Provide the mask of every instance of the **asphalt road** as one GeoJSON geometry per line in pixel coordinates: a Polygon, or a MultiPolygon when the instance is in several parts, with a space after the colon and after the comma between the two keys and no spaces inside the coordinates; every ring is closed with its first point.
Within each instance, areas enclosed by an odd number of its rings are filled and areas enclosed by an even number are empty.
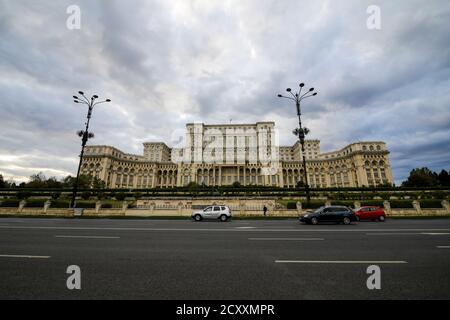
{"type": "Polygon", "coordinates": [[[194,222],[186,220],[38,219],[0,218],[0,299],[265,299],[450,299],[450,219],[434,220],[390,220],[384,223],[374,222],[362,222],[351,225],[303,225],[295,220],[237,220],[230,222],[194,222]],[[69,290],[66,286],[66,270],[69,265],[78,265],[81,270],[81,290],[69,290]],[[365,284],[369,275],[365,272],[369,265],[378,265],[381,269],[381,290],[369,290],[365,284]]]}

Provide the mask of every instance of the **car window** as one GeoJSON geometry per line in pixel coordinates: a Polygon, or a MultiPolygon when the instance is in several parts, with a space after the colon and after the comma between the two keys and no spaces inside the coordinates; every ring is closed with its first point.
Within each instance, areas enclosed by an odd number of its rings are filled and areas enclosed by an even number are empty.
{"type": "Polygon", "coordinates": [[[221,207],[221,210],[224,211],[227,209],[225,207],[221,207]]]}
{"type": "Polygon", "coordinates": [[[323,208],[324,207],[320,207],[313,211],[314,213],[318,213],[322,212],[323,208]]]}
{"type": "Polygon", "coordinates": [[[212,207],[208,207],[204,209],[205,212],[210,211],[212,211],[212,207]]]}
{"type": "Polygon", "coordinates": [[[214,207],[214,211],[220,211],[221,210],[220,207],[214,207]]]}

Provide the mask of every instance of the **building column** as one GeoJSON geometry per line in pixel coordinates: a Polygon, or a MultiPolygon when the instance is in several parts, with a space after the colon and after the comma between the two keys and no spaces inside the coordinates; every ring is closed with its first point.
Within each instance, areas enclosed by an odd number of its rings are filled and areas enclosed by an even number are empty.
{"type": "Polygon", "coordinates": [[[280,174],[279,172],[278,177],[279,187],[284,187],[283,171],[282,167],[281,169],[280,167],[280,174]]]}
{"type": "MultiPolygon", "coordinates": [[[[156,182],[155,182],[157,175],[157,170],[154,169],[153,172],[152,177],[152,181],[151,188],[155,188],[155,186],[156,182]]],[[[150,173],[147,177],[147,184],[146,182],[147,186],[149,182],[148,180],[150,176],[150,173]]]]}
{"type": "Polygon", "coordinates": [[[390,164],[386,158],[385,161],[385,167],[384,165],[386,177],[389,183],[394,184],[394,181],[390,164]]]}
{"type": "Polygon", "coordinates": [[[115,188],[116,181],[117,177],[117,173],[114,169],[111,173],[110,189],[111,188],[115,188]]]}

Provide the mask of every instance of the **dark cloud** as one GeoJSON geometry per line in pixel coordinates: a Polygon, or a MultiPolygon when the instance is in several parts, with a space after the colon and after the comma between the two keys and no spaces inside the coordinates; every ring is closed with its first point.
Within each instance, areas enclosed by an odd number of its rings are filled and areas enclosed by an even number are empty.
{"type": "Polygon", "coordinates": [[[300,80],[316,88],[320,95],[303,103],[304,122],[311,130],[311,138],[321,139],[323,151],[339,148],[350,142],[365,140],[383,140],[388,143],[395,179],[399,183],[413,167],[428,166],[436,170],[450,167],[450,51],[447,38],[450,27],[450,5],[447,0],[395,2],[377,1],[381,9],[381,30],[367,30],[366,25],[368,0],[308,1],[165,1],[161,0],[103,1],[0,1],[0,125],[4,132],[0,139],[0,170],[5,176],[22,180],[40,169],[48,175],[62,176],[75,171],[80,140],[73,133],[83,126],[86,109],[71,102],[71,96],[80,89],[114,99],[111,105],[100,105],[94,111],[92,129],[96,134],[95,143],[113,145],[127,152],[142,153],[142,142],[149,140],[171,141],[174,130],[183,129],[185,123],[195,121],[218,123],[275,120],[280,130],[280,143],[293,145],[295,138],[291,133],[296,124],[294,105],[275,96],[287,87],[297,88],[300,80]],[[66,25],[66,8],[74,3],[81,7],[81,30],[67,30],[66,25]]]}

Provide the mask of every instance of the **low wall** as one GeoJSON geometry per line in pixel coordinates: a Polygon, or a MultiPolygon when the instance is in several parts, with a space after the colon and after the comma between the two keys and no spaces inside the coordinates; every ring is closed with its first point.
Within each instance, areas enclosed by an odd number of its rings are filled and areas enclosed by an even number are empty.
{"type": "MultiPolygon", "coordinates": [[[[274,200],[266,199],[219,199],[215,198],[213,202],[204,199],[194,200],[179,200],[175,203],[168,200],[143,200],[139,202],[137,208],[128,208],[127,202],[124,202],[121,208],[101,208],[99,203],[95,209],[83,209],[83,216],[92,217],[150,217],[154,216],[163,217],[190,217],[193,211],[198,210],[194,207],[200,207],[206,205],[226,205],[231,208],[233,216],[238,217],[263,217],[262,208],[265,204],[268,208],[268,217],[297,217],[303,214],[306,210],[302,208],[302,203],[297,201],[297,209],[285,209],[276,204],[274,200]]],[[[450,216],[450,207],[447,201],[442,201],[442,208],[421,208],[418,201],[413,201],[413,208],[391,208],[389,201],[384,201],[384,209],[388,217],[417,217],[450,216]]],[[[74,217],[74,209],[49,208],[51,207],[37,208],[27,208],[23,203],[18,207],[9,208],[5,207],[0,207],[0,215],[7,216],[13,216],[22,215],[27,216],[74,217]]],[[[355,207],[359,207],[359,202],[355,200],[355,207]]]]}

